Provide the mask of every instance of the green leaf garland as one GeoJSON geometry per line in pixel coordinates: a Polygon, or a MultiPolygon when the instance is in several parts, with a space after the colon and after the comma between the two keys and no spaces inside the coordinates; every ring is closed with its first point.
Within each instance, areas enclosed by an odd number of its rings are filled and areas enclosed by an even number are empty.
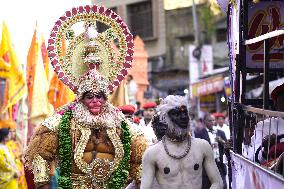
{"type": "Polygon", "coordinates": [[[71,174],[71,169],[72,145],[72,141],[70,131],[70,122],[72,114],[72,112],[70,111],[66,111],[61,119],[61,121],[59,127],[59,137],[58,135],[59,141],[59,161],[60,175],[58,179],[58,188],[61,189],[71,189],[72,187],[71,174]]]}
{"type": "MultiPolygon", "coordinates": [[[[59,161],[60,175],[58,179],[58,189],[72,189],[71,173],[71,169],[72,163],[71,165],[72,153],[72,140],[70,132],[70,122],[72,115],[72,111],[66,111],[61,119],[59,127],[59,161]]],[[[129,173],[130,165],[129,160],[130,162],[131,148],[131,134],[127,123],[123,121],[121,124],[122,132],[122,136],[121,141],[123,145],[124,153],[124,157],[120,162],[117,168],[110,179],[108,183],[108,189],[120,189],[124,188],[125,183],[127,182],[129,173]]]]}
{"type": "Polygon", "coordinates": [[[122,160],[120,162],[118,167],[113,174],[109,181],[108,186],[109,189],[120,189],[124,188],[125,183],[127,182],[130,168],[130,164],[129,164],[131,152],[131,134],[129,130],[129,128],[126,122],[123,121],[121,124],[122,132],[122,138],[121,138],[123,146],[124,152],[124,156],[122,160]]]}

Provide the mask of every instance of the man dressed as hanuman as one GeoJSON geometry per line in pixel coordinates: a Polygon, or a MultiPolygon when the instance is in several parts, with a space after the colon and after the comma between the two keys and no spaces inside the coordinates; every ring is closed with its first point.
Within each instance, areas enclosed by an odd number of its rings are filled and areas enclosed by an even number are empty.
{"type": "Polygon", "coordinates": [[[87,6],[78,7],[66,12],[55,24],[48,41],[49,58],[59,78],[75,92],[77,96],[76,100],[56,110],[54,114],[39,125],[35,130],[25,154],[26,166],[33,170],[36,186],[43,189],[50,188],[50,178],[49,171],[53,163],[59,168],[60,175],[58,180],[59,188],[64,189],[101,189],[105,188],[114,189],[124,188],[127,184],[128,179],[134,179],[139,185],[142,157],[143,153],[148,146],[143,134],[134,132],[127,123],[123,114],[107,101],[109,94],[113,91],[114,87],[118,86],[127,74],[127,69],[131,67],[133,51],[133,39],[127,27],[118,15],[109,9],[95,5],[87,6]],[[76,35],[72,25],[82,22],[85,28],[83,33],[76,35]],[[96,22],[100,22],[109,28],[105,31],[99,34],[96,29],[96,22]],[[69,47],[63,48],[63,37],[69,47]],[[114,44],[114,40],[118,41],[117,48],[114,44]]]}

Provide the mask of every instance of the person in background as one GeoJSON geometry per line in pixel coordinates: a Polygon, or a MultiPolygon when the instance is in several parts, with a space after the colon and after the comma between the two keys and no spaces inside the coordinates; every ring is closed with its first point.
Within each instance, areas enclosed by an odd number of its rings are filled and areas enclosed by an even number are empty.
{"type": "Polygon", "coordinates": [[[222,113],[214,113],[213,115],[215,118],[216,124],[216,128],[223,131],[225,134],[227,139],[230,139],[230,130],[229,126],[225,123],[225,115],[222,113]]]}
{"type": "Polygon", "coordinates": [[[146,139],[147,140],[149,145],[153,144],[156,140],[157,140],[154,132],[152,126],[151,121],[156,112],[156,110],[157,104],[154,102],[148,102],[143,105],[143,116],[144,116],[140,121],[139,126],[140,126],[142,130],[145,135],[146,139]]]}
{"type": "Polygon", "coordinates": [[[11,124],[10,130],[9,139],[6,145],[11,152],[12,152],[15,157],[15,161],[17,168],[19,172],[19,176],[17,181],[19,189],[26,189],[28,188],[26,180],[24,168],[23,164],[22,151],[21,145],[19,143],[17,139],[16,130],[16,123],[11,121],[10,126],[11,124]]]}
{"type": "Polygon", "coordinates": [[[228,125],[229,125],[229,119],[228,112],[229,111],[225,110],[221,113],[223,113],[225,117],[225,119],[224,123],[228,125]]]}
{"type": "Polygon", "coordinates": [[[136,104],[136,111],[140,111],[141,109],[141,102],[137,101],[136,104]]]}
{"type": "Polygon", "coordinates": [[[132,105],[122,105],[124,106],[119,106],[118,109],[121,110],[121,111],[124,115],[127,120],[133,125],[137,126],[134,122],[134,117],[135,107],[132,105]]]}
{"type": "MultiPolygon", "coordinates": [[[[251,155],[251,154],[248,155],[249,157],[254,159],[254,160],[259,163],[263,163],[268,160],[267,159],[267,154],[271,146],[276,145],[275,142],[275,138],[279,138],[280,135],[284,134],[284,119],[280,117],[273,118],[273,116],[270,120],[270,118],[266,119],[263,121],[259,121],[256,125],[255,129],[254,134],[251,138],[251,145],[249,146],[251,149],[252,154],[255,150],[255,154],[251,155]],[[271,135],[271,140],[270,138],[271,135]]],[[[274,103],[275,109],[277,111],[284,112],[284,83],[275,88],[272,92],[271,97],[274,103]]],[[[282,141],[278,141],[277,143],[278,143],[282,141]]]]}
{"type": "Polygon", "coordinates": [[[138,87],[135,81],[134,80],[132,75],[128,75],[127,78],[127,86],[128,96],[129,102],[131,105],[135,105],[136,103],[136,96],[138,89],[138,87]]]}
{"type": "Polygon", "coordinates": [[[0,131],[0,189],[18,189],[18,185],[17,181],[19,177],[20,174],[17,168],[14,155],[13,154],[9,149],[6,144],[8,142],[9,138],[9,129],[7,128],[1,128],[0,131]]]}
{"type": "Polygon", "coordinates": [[[138,124],[139,126],[140,121],[143,117],[143,110],[141,108],[141,104],[138,100],[136,103],[136,112],[134,114],[134,123],[138,124]]]}
{"type": "Polygon", "coordinates": [[[204,119],[200,118],[196,121],[195,131],[193,132],[198,132],[203,129],[205,128],[205,126],[203,122],[203,120],[204,119]]]}
{"type": "MultiPolygon", "coordinates": [[[[227,173],[225,164],[223,163],[224,147],[225,144],[227,140],[226,137],[225,133],[221,130],[217,129],[214,125],[215,120],[213,116],[209,113],[204,115],[204,124],[206,127],[198,131],[195,131],[195,136],[196,138],[200,138],[206,140],[212,147],[214,154],[214,158],[218,168],[223,181],[223,188],[226,189],[226,175],[227,173]]],[[[202,189],[209,189],[211,185],[211,184],[208,177],[205,173],[203,170],[202,189]]]]}

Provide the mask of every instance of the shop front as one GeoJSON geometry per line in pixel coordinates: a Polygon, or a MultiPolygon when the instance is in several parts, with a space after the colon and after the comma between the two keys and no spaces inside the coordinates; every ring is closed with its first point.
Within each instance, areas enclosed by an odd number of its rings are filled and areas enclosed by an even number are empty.
{"type": "Polygon", "coordinates": [[[220,74],[218,75],[209,77],[192,84],[192,97],[195,101],[196,107],[197,112],[222,112],[226,110],[227,110],[227,98],[230,94],[230,88],[227,83],[228,83],[227,76],[226,78],[224,74],[220,74]]]}

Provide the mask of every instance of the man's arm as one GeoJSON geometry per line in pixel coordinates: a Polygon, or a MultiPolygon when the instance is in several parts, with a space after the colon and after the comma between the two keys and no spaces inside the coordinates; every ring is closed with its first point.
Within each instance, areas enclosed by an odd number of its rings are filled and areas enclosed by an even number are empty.
{"type": "Polygon", "coordinates": [[[227,140],[226,135],[224,131],[222,131],[221,133],[221,137],[226,143],[227,140]]]}
{"type": "Polygon", "coordinates": [[[61,116],[56,114],[44,121],[41,125],[37,127],[32,137],[26,150],[24,155],[25,161],[26,166],[31,170],[33,170],[35,183],[37,186],[37,188],[47,188],[50,184],[49,185],[50,179],[50,163],[55,159],[58,146],[58,137],[57,128],[59,124],[61,116]]]}
{"type": "Polygon", "coordinates": [[[140,189],[152,189],[152,186],[153,180],[155,176],[155,164],[153,158],[156,155],[152,154],[151,148],[148,148],[145,152],[144,157],[143,155],[142,168],[142,174],[141,185],[140,189]]]}
{"type": "Polygon", "coordinates": [[[202,149],[204,149],[204,167],[209,179],[210,180],[212,184],[210,188],[211,189],[222,189],[223,185],[222,179],[220,175],[219,171],[215,162],[213,152],[211,147],[210,144],[204,141],[202,141],[202,149]]]}
{"type": "MultiPolygon", "coordinates": [[[[141,177],[141,172],[142,158],[144,153],[148,146],[147,142],[143,134],[143,132],[140,132],[135,130],[131,130],[132,135],[131,144],[131,153],[130,162],[131,166],[130,171],[130,176],[137,184],[140,183],[141,177]]],[[[129,124],[130,128],[132,127],[129,124]]]]}

